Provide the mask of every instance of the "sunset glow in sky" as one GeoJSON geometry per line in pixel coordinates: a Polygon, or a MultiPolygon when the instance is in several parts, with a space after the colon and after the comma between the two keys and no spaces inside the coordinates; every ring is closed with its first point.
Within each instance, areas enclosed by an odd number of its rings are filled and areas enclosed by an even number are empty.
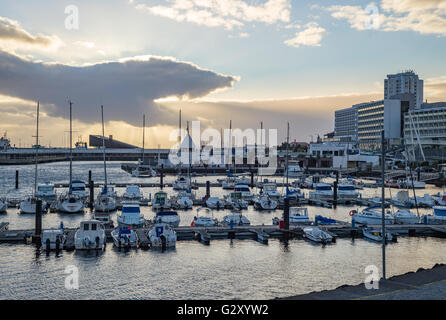
{"type": "Polygon", "coordinates": [[[356,103],[383,98],[383,81],[387,74],[413,69],[425,82],[424,98],[431,102],[446,101],[446,0],[402,0],[354,1],[332,0],[316,1],[282,0],[73,0],[1,0],[0,5],[0,132],[7,131],[13,145],[30,146],[35,128],[35,108],[37,99],[41,104],[41,145],[65,146],[68,126],[68,97],[73,100],[74,136],[87,140],[89,134],[100,134],[100,104],[105,105],[106,135],[111,134],[117,139],[137,145],[141,144],[142,113],[146,114],[148,128],[146,139],[148,147],[170,147],[174,142],[168,141],[169,132],[178,126],[178,109],[182,109],[184,121],[200,120],[203,127],[226,128],[231,120],[234,128],[257,128],[262,120],[265,127],[279,129],[279,140],[284,138],[286,122],[290,122],[292,140],[306,141],[333,130],[333,111],[356,103]],[[70,23],[75,16],[73,8],[78,10],[77,27],[70,23]]]}

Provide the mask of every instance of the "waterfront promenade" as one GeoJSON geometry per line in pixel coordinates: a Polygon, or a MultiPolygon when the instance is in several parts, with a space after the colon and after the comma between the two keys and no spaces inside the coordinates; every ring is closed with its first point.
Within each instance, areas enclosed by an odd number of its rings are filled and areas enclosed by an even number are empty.
{"type": "Polygon", "coordinates": [[[279,299],[292,300],[446,300],[446,265],[442,264],[437,264],[431,269],[426,270],[421,268],[416,272],[411,272],[401,275],[395,276],[379,282],[379,289],[366,289],[363,283],[353,286],[347,285],[339,287],[333,290],[328,290],[283,298],[279,299]]]}

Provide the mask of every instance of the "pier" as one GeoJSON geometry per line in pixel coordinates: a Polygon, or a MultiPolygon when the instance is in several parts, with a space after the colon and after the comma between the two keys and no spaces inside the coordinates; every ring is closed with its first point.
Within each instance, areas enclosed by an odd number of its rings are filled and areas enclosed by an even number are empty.
{"type": "MultiPolygon", "coordinates": [[[[304,228],[310,226],[307,224],[301,224],[297,225],[290,225],[289,229],[285,229],[281,228],[277,225],[253,225],[235,226],[232,228],[223,225],[212,227],[181,226],[174,228],[177,235],[177,241],[188,241],[197,240],[206,245],[210,245],[212,240],[223,239],[242,239],[258,241],[263,244],[267,245],[269,239],[303,239],[304,228]]],[[[446,237],[446,226],[434,225],[414,224],[416,225],[386,225],[386,230],[396,235],[415,236],[446,237]]],[[[358,227],[353,227],[348,223],[339,221],[338,223],[327,225],[318,225],[318,227],[327,232],[334,238],[363,238],[362,229],[358,227]]],[[[29,238],[34,236],[35,231],[31,229],[25,230],[7,230],[7,223],[0,224],[0,243],[29,243],[29,238]]],[[[150,241],[146,237],[151,225],[149,221],[145,228],[135,229],[140,241],[140,248],[150,248],[150,241]]],[[[66,238],[63,247],[66,250],[74,250],[74,236],[77,228],[65,228],[64,231],[66,238]]],[[[112,229],[105,229],[107,242],[112,242],[111,233],[112,229]]],[[[370,228],[379,230],[382,225],[369,225],[370,228]]]]}

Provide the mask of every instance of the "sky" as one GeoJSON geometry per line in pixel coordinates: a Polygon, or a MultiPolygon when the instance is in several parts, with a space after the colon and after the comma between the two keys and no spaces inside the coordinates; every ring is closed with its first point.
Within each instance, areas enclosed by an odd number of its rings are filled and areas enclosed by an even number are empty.
{"type": "Polygon", "coordinates": [[[0,132],[5,132],[16,146],[31,146],[35,133],[37,100],[40,105],[40,144],[48,146],[68,146],[68,100],[73,100],[73,140],[88,140],[88,134],[101,134],[100,106],[104,104],[105,134],[135,145],[142,144],[142,115],[146,114],[146,147],[170,147],[176,142],[169,140],[170,133],[178,126],[178,111],[182,110],[184,128],[186,121],[200,120],[202,128],[227,128],[231,119],[234,128],[258,128],[262,121],[265,128],[278,129],[279,141],[286,138],[286,122],[290,123],[290,140],[307,141],[334,130],[334,110],[349,107],[354,104],[383,98],[383,83],[386,75],[412,69],[425,81],[424,98],[431,102],[446,101],[446,0],[399,0],[357,1],[328,0],[312,1],[290,0],[58,0],[1,0],[0,5],[0,132]]]}

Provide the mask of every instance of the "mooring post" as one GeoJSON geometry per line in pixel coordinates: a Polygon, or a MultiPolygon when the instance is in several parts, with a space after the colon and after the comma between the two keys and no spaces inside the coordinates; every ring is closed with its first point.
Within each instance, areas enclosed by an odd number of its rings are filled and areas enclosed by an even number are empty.
{"type": "Polygon", "coordinates": [[[38,199],[37,199],[36,203],[35,222],[35,232],[34,236],[33,241],[35,244],[40,245],[41,243],[42,223],[42,200],[38,199]]]}
{"type": "Polygon", "coordinates": [[[283,220],[284,224],[283,222],[284,229],[288,230],[289,228],[289,198],[287,197],[285,197],[284,202],[283,220]]]}
{"type": "Polygon", "coordinates": [[[251,170],[251,188],[255,187],[254,186],[254,171],[251,170]]]}
{"type": "Polygon", "coordinates": [[[19,172],[20,171],[16,170],[15,175],[15,189],[18,189],[19,187],[19,172]]]}
{"type": "Polygon", "coordinates": [[[210,196],[210,181],[206,181],[206,198],[207,200],[210,196]]]}
{"type": "Polygon", "coordinates": [[[417,168],[417,180],[420,181],[421,179],[421,172],[420,168],[417,168]]]}
{"type": "Polygon", "coordinates": [[[91,184],[92,176],[92,172],[93,171],[89,170],[89,179],[88,177],[89,186],[91,184]]]}
{"type": "Polygon", "coordinates": [[[337,199],[338,183],[336,180],[333,184],[333,205],[335,209],[337,206],[337,199]]]}
{"type": "Polygon", "coordinates": [[[94,193],[94,181],[92,180],[90,180],[89,185],[90,196],[89,197],[89,208],[92,209],[93,209],[94,193]]]}
{"type": "Polygon", "coordinates": [[[163,179],[164,175],[163,164],[161,164],[160,175],[160,188],[162,191],[163,187],[163,179]]]}

